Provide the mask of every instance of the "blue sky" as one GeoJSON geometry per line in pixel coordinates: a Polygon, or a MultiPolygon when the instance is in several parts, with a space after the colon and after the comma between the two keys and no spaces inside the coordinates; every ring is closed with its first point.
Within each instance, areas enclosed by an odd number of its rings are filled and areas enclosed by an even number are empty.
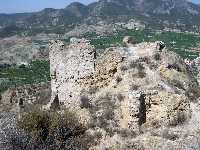
{"type": "Polygon", "coordinates": [[[37,11],[41,10],[45,8],[63,8],[65,7],[72,2],[77,1],[81,2],[82,3],[86,4],[96,1],[94,0],[0,0],[0,13],[11,13],[26,12],[30,12],[37,11]]]}
{"type": "Polygon", "coordinates": [[[200,0],[190,0],[196,3],[199,3],[200,5],[200,0]]]}
{"type": "MultiPolygon", "coordinates": [[[[37,11],[41,10],[45,8],[62,8],[66,7],[69,3],[76,1],[78,1],[87,4],[92,2],[96,0],[0,0],[0,13],[13,13],[26,12],[30,12],[37,11]]],[[[192,0],[193,2],[200,3],[200,0],[192,0]]]]}

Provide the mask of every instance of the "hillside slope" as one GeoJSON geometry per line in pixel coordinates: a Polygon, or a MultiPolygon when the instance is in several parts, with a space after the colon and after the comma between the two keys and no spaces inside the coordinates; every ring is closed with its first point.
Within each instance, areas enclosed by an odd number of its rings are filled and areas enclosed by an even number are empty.
{"type": "Polygon", "coordinates": [[[65,32],[73,28],[77,25],[84,23],[90,24],[94,24],[100,21],[105,21],[109,23],[119,21],[123,21],[125,22],[130,19],[136,19],[140,21],[145,22],[149,27],[156,28],[165,28],[163,27],[177,28],[185,30],[199,31],[200,19],[200,9],[199,5],[189,2],[185,0],[100,0],[100,1],[90,4],[87,6],[77,2],[71,4],[63,9],[56,9],[48,8],[43,10],[39,12],[32,13],[12,14],[0,14],[0,35],[1,37],[15,34],[20,31],[24,33],[33,34],[33,33],[48,32],[60,33],[65,32]]]}

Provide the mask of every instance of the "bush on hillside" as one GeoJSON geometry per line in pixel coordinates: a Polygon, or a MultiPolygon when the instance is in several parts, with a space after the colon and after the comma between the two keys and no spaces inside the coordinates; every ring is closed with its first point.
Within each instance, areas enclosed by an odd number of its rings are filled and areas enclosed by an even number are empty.
{"type": "Polygon", "coordinates": [[[88,136],[86,136],[85,132],[87,129],[84,125],[80,123],[74,113],[71,112],[67,110],[62,114],[61,114],[57,112],[44,111],[42,110],[36,109],[26,114],[22,115],[21,119],[18,122],[18,126],[22,129],[26,131],[32,138],[34,141],[34,143],[43,144],[50,143],[57,147],[64,147],[69,147],[74,146],[72,147],[81,146],[80,150],[81,149],[87,148],[89,143],[90,145],[91,138],[88,136]]]}

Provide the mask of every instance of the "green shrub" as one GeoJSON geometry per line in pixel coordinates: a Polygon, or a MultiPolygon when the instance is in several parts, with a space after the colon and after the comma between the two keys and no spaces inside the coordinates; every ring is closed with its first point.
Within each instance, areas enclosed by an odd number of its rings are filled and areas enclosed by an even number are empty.
{"type": "Polygon", "coordinates": [[[45,111],[38,109],[36,109],[31,112],[22,115],[22,117],[18,122],[18,126],[23,129],[30,135],[35,139],[40,141],[45,142],[48,137],[50,136],[59,141],[59,142],[63,142],[69,138],[80,135],[83,135],[86,130],[86,127],[81,124],[76,117],[75,114],[66,110],[63,114],[61,114],[55,111],[56,112],[45,111]]]}
{"type": "Polygon", "coordinates": [[[50,149],[71,150],[86,150],[93,146],[97,145],[99,141],[102,136],[101,133],[95,131],[94,133],[89,132],[85,132],[88,128],[81,124],[77,118],[74,112],[69,112],[71,111],[65,110],[62,114],[57,112],[45,111],[38,109],[34,109],[34,111],[32,111],[26,114],[22,115],[21,119],[18,122],[18,126],[22,129],[26,131],[25,133],[28,135],[28,139],[30,139],[30,143],[25,143],[24,147],[29,147],[31,142],[31,147],[33,147],[33,149],[50,149]]]}
{"type": "Polygon", "coordinates": [[[31,112],[23,115],[21,119],[18,123],[18,126],[28,132],[33,137],[37,139],[40,138],[41,140],[45,140],[46,139],[48,134],[49,134],[49,128],[51,120],[50,120],[49,116],[49,112],[41,111],[43,110],[37,109],[39,110],[34,110],[31,112]]]}

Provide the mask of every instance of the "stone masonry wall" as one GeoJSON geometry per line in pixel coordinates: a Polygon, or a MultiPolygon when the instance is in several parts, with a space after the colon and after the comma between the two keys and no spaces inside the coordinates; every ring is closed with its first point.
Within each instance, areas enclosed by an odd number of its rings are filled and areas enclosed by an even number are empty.
{"type": "Polygon", "coordinates": [[[50,52],[50,62],[51,82],[52,90],[51,105],[54,101],[56,96],[57,96],[59,100],[59,104],[61,104],[71,108],[74,107],[78,106],[81,90],[84,88],[78,83],[87,78],[88,78],[93,75],[95,68],[95,53],[94,49],[87,40],[83,39],[77,39],[73,38],[70,40],[70,44],[66,47],[64,47],[64,44],[60,41],[51,41],[50,46],[49,44],[50,52]]]}

